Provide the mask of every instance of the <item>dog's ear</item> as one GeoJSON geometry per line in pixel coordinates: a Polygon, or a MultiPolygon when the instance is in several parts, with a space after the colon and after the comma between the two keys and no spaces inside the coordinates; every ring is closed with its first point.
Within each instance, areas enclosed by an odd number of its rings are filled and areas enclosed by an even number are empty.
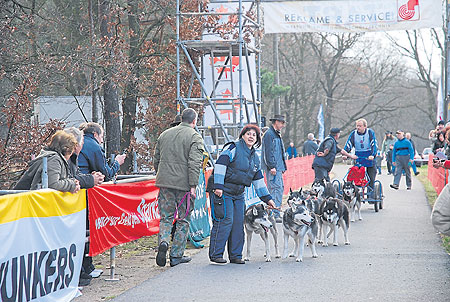
{"type": "Polygon", "coordinates": [[[289,191],[290,195],[293,193],[292,189],[290,187],[289,191]]]}
{"type": "Polygon", "coordinates": [[[259,215],[258,214],[257,206],[254,206],[252,210],[253,215],[255,216],[259,215]]]}
{"type": "Polygon", "coordinates": [[[302,196],[302,188],[300,188],[299,192],[302,196]]]}

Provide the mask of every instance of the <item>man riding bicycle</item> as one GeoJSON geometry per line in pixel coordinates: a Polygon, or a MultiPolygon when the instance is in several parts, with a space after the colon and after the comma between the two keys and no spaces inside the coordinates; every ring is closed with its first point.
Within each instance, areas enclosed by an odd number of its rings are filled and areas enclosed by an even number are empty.
{"type": "Polygon", "coordinates": [[[355,155],[357,156],[356,163],[358,165],[366,167],[369,183],[370,190],[368,190],[370,196],[374,188],[374,184],[377,172],[374,160],[377,152],[377,142],[376,138],[375,133],[371,128],[367,128],[367,121],[362,118],[356,121],[356,129],[351,132],[345,145],[343,150],[349,152],[355,147],[355,155]]]}

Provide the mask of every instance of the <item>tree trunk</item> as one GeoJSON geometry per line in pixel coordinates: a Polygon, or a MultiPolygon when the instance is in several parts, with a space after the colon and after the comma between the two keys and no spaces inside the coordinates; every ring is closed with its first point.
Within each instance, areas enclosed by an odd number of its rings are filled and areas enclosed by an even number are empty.
{"type": "MultiPolygon", "coordinates": [[[[121,148],[125,149],[129,148],[131,142],[131,138],[134,134],[136,126],[136,121],[135,123],[137,100],[138,96],[137,81],[139,81],[140,71],[138,62],[139,48],[140,30],[139,21],[137,16],[138,12],[138,5],[137,0],[128,0],[128,18],[130,37],[130,42],[129,61],[133,67],[133,72],[134,76],[129,78],[126,87],[122,106],[123,112],[122,137],[121,142],[121,148]]],[[[124,164],[121,168],[122,172],[130,171],[132,166],[132,156],[127,156],[124,164]]]]}
{"type": "Polygon", "coordinates": [[[94,45],[95,32],[95,28],[93,14],[93,9],[92,0],[88,0],[88,5],[89,25],[90,35],[91,57],[91,66],[92,64],[91,77],[92,111],[92,115],[91,117],[93,122],[98,122],[98,109],[97,102],[98,98],[97,97],[98,91],[97,78],[97,74],[95,68],[95,49],[93,49],[94,45]]]}
{"type": "MultiPolygon", "coordinates": [[[[103,81],[104,110],[105,130],[106,135],[105,136],[107,156],[120,151],[120,119],[119,102],[117,90],[117,86],[112,82],[113,67],[105,70],[103,81]]],[[[111,37],[112,35],[109,29],[109,22],[111,13],[110,10],[110,2],[107,0],[103,0],[100,5],[100,13],[101,19],[100,30],[102,37],[106,39],[111,37]]],[[[112,49],[109,49],[109,59],[111,62],[111,66],[114,66],[114,58],[112,49]]],[[[110,45],[105,47],[112,47],[112,46],[110,45]]]]}

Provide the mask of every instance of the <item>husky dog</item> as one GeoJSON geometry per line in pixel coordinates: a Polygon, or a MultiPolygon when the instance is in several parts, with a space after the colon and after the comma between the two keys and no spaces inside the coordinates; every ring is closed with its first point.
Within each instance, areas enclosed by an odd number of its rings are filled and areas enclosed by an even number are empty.
{"type": "Polygon", "coordinates": [[[324,240],[322,246],[328,246],[328,238],[331,233],[335,233],[334,234],[333,246],[338,246],[337,233],[338,226],[342,227],[344,233],[345,245],[349,245],[350,243],[348,239],[349,217],[349,212],[347,207],[343,201],[339,199],[335,198],[330,198],[323,201],[320,206],[320,212],[321,217],[320,222],[324,240]],[[331,228],[329,233],[327,235],[328,226],[331,228]]]}
{"type": "Polygon", "coordinates": [[[335,189],[330,182],[327,182],[323,179],[319,180],[315,179],[311,187],[311,193],[315,195],[319,198],[326,198],[331,197],[335,198],[336,194],[335,189]]]}
{"type": "Polygon", "coordinates": [[[263,204],[258,204],[249,207],[245,212],[244,220],[244,224],[246,232],[247,250],[246,256],[244,260],[249,262],[250,258],[250,253],[252,234],[255,233],[260,235],[263,240],[265,244],[265,252],[266,262],[271,262],[270,250],[269,245],[269,237],[268,232],[270,231],[274,240],[274,244],[276,256],[276,258],[280,258],[278,246],[278,232],[277,232],[275,219],[273,214],[268,212],[267,207],[263,204]]]}
{"type": "Polygon", "coordinates": [[[302,262],[306,236],[307,234],[311,242],[310,248],[311,248],[313,258],[318,258],[315,243],[318,232],[318,227],[315,218],[315,214],[309,210],[304,200],[299,203],[295,202],[290,203],[289,207],[284,211],[283,218],[284,246],[283,257],[284,259],[288,257],[288,247],[289,237],[293,237],[295,244],[294,249],[290,256],[296,256],[296,262],[302,262]]]}
{"type": "Polygon", "coordinates": [[[361,201],[360,194],[358,189],[353,182],[349,181],[346,181],[343,186],[342,193],[343,191],[343,199],[346,204],[348,207],[350,212],[351,222],[355,221],[356,208],[358,210],[358,214],[359,220],[362,220],[361,211],[361,201]]]}
{"type": "Polygon", "coordinates": [[[294,191],[290,190],[289,196],[287,202],[289,206],[294,202],[298,204],[299,204],[303,201],[304,201],[309,211],[317,215],[319,214],[320,208],[320,204],[319,200],[313,195],[312,197],[309,191],[304,191],[302,188],[298,191],[294,191]]]}

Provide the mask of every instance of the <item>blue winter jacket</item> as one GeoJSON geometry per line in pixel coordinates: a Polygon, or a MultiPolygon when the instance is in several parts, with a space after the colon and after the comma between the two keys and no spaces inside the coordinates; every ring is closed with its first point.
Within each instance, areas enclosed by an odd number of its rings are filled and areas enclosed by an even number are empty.
{"type": "Polygon", "coordinates": [[[414,160],[414,151],[411,143],[408,139],[404,138],[401,140],[397,140],[394,145],[393,154],[393,162],[397,161],[396,160],[396,156],[401,155],[409,155],[410,159],[413,160],[414,160]]]}
{"type": "Polygon", "coordinates": [[[119,171],[120,167],[119,163],[115,160],[111,167],[107,163],[104,149],[102,147],[94,137],[93,133],[86,133],[84,136],[84,144],[82,149],[78,157],[78,164],[81,173],[86,174],[90,173],[94,171],[98,171],[105,175],[105,181],[109,181],[112,180],[116,173],[119,171]]]}
{"type": "Polygon", "coordinates": [[[259,159],[254,148],[249,149],[246,145],[242,138],[239,141],[233,142],[224,149],[218,159],[214,171],[214,188],[223,190],[226,194],[235,195],[239,195],[243,193],[246,187],[249,187],[253,184],[257,195],[262,201],[267,202],[272,198],[264,182],[264,177],[260,168],[259,159]]]}
{"type": "Polygon", "coordinates": [[[264,134],[262,142],[262,161],[264,169],[270,170],[274,168],[278,171],[283,172],[287,170],[287,166],[286,165],[284,156],[285,150],[280,134],[279,135],[271,125],[268,131],[264,134]]]}

